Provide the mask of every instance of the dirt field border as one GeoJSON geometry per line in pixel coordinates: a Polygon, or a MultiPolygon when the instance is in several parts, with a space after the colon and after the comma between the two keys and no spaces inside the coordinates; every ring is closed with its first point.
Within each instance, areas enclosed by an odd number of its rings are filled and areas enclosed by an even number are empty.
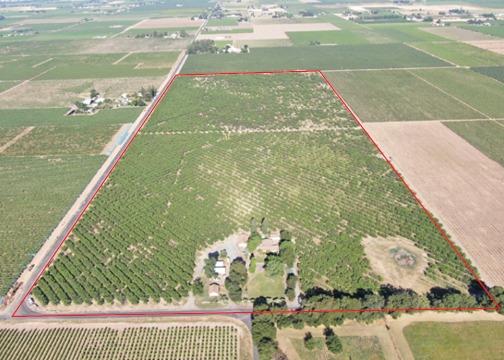
{"type": "Polygon", "coordinates": [[[305,312],[320,313],[342,313],[381,312],[385,313],[398,312],[425,311],[472,311],[481,310],[494,311],[499,310],[501,306],[489,291],[455,245],[450,239],[439,223],[421,201],[396,168],[389,160],[377,143],[368,132],[360,119],[325,75],[323,71],[316,69],[295,70],[257,71],[249,72],[224,72],[175,74],[156,98],[153,104],[145,114],[140,125],[128,142],[119,156],[79,214],[70,228],[60,242],[29,288],[12,314],[12,318],[62,318],[73,317],[77,318],[92,317],[139,317],[190,315],[211,315],[292,314],[305,312]],[[359,309],[324,309],[302,310],[288,309],[284,310],[262,311],[235,310],[181,311],[123,312],[75,313],[41,314],[18,314],[18,312],[44,273],[52,263],[64,243],[75,228],[90,205],[128,149],[132,142],[145,125],[166,95],[174,82],[179,77],[205,77],[235,75],[265,75],[284,74],[286,73],[311,73],[318,74],[341,102],[344,107],[378,151],[399,179],[405,186],[436,228],[452,249],[491,301],[494,306],[490,307],[464,307],[410,308],[381,308],[359,309]]]}

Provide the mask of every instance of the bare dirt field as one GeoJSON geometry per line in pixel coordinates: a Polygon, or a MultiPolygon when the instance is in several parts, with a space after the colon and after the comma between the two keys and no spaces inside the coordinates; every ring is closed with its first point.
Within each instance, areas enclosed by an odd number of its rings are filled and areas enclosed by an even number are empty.
{"type": "Polygon", "coordinates": [[[89,91],[94,88],[105,97],[115,98],[126,92],[138,91],[142,86],[145,87],[153,86],[157,88],[162,81],[164,77],[133,77],[131,78],[86,79],[54,80],[49,80],[31,81],[20,86],[7,93],[3,93],[0,97],[0,109],[20,108],[25,107],[29,108],[42,107],[63,107],[68,106],[74,102],[80,100],[89,95],[89,91]],[[39,95],[44,93],[44,97],[39,95]]]}
{"type": "Polygon", "coordinates": [[[495,38],[489,35],[478,32],[456,27],[452,26],[448,27],[420,27],[421,30],[443,37],[447,38],[452,40],[465,42],[468,41],[493,40],[495,40],[495,38]]]}
{"type": "Polygon", "coordinates": [[[200,19],[195,20],[191,20],[191,18],[159,18],[155,19],[144,19],[136,24],[131,28],[140,29],[161,29],[168,28],[191,27],[198,27],[205,21],[200,19]]]}
{"type": "Polygon", "coordinates": [[[252,33],[245,33],[217,34],[203,34],[199,35],[198,39],[225,40],[260,40],[283,39],[289,39],[287,32],[313,31],[340,30],[339,28],[329,23],[309,23],[301,24],[291,23],[289,24],[280,24],[258,25],[254,24],[252,33]]]}
{"type": "Polygon", "coordinates": [[[504,168],[494,161],[489,159],[479,151],[439,122],[391,122],[387,123],[366,123],[365,127],[418,195],[427,208],[438,218],[454,240],[464,251],[478,269],[483,280],[490,285],[504,285],[503,259],[504,255],[504,195],[504,168]]]}
{"type": "Polygon", "coordinates": [[[482,49],[491,51],[499,54],[503,54],[504,56],[504,40],[487,40],[483,41],[467,41],[466,43],[477,47],[482,49]]]}
{"type": "Polygon", "coordinates": [[[72,17],[58,18],[54,18],[50,17],[52,18],[40,18],[42,19],[34,18],[30,19],[30,18],[19,21],[19,24],[27,25],[30,24],[66,24],[77,23],[83,20],[83,18],[81,17],[72,17]]]}
{"type": "Polygon", "coordinates": [[[396,238],[375,238],[367,237],[362,242],[366,256],[369,260],[372,271],[381,277],[383,283],[390,284],[400,288],[412,289],[419,293],[426,293],[435,285],[423,275],[428,265],[428,258],[426,253],[420,249],[410,240],[398,237],[396,238]]]}

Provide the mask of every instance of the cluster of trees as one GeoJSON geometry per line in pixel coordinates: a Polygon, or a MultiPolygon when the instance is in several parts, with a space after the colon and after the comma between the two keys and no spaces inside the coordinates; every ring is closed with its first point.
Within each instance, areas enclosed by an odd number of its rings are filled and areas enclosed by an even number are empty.
{"type": "Polygon", "coordinates": [[[229,274],[225,281],[225,286],[228,292],[229,297],[232,301],[237,302],[242,300],[243,287],[247,284],[248,274],[245,261],[241,258],[236,258],[231,262],[229,274]]]}
{"type": "Polygon", "coordinates": [[[217,53],[218,49],[213,40],[209,40],[206,39],[202,40],[197,40],[190,44],[188,48],[188,53],[191,54],[217,53]]]}
{"type": "Polygon", "coordinates": [[[286,285],[285,294],[287,298],[289,301],[293,301],[295,298],[295,294],[296,296],[295,290],[298,279],[296,275],[290,272],[287,276],[286,281],[286,285]]]}
{"type": "Polygon", "coordinates": [[[208,256],[204,261],[204,265],[203,269],[206,276],[209,279],[217,277],[217,273],[215,271],[215,267],[219,257],[219,253],[217,252],[213,252],[208,254],[208,256]]]}

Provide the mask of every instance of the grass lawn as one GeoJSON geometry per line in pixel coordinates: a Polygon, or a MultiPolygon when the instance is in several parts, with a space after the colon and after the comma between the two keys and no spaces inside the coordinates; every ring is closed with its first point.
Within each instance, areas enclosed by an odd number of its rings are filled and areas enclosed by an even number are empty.
{"type": "Polygon", "coordinates": [[[183,73],[221,71],[254,71],[284,69],[344,69],[404,67],[445,66],[449,64],[402,44],[386,44],[380,45],[369,44],[365,45],[316,46],[302,47],[264,48],[253,49],[249,54],[214,54],[190,55],[182,71],[183,73]]]}
{"type": "MultiPolygon", "coordinates": [[[[421,70],[414,70],[413,72],[438,87],[487,115],[494,118],[504,118],[504,84],[498,82],[485,76],[467,69],[423,69],[421,70]]],[[[485,117],[480,114],[478,118],[485,117]]],[[[461,104],[460,107],[466,107],[461,104]]]]}
{"type": "Polygon", "coordinates": [[[465,359],[476,359],[495,360],[504,358],[504,322],[481,322],[443,323],[436,322],[414,323],[408,326],[404,329],[404,333],[409,343],[416,360],[423,360],[434,359],[438,360],[465,359]]]}
{"type": "Polygon", "coordinates": [[[461,66],[493,66],[504,65],[504,56],[466,44],[458,42],[445,42],[441,43],[425,42],[413,44],[417,47],[442,58],[461,66]]]}
{"type": "Polygon", "coordinates": [[[446,122],[443,124],[463,138],[487,156],[504,166],[504,121],[497,122],[495,121],[480,121],[475,122],[446,122]]]}
{"type": "Polygon", "coordinates": [[[314,337],[316,341],[315,349],[311,350],[306,349],[303,339],[295,338],[290,338],[290,341],[301,360],[329,360],[358,359],[375,360],[384,359],[382,350],[379,341],[376,337],[355,337],[340,337],[343,347],[342,353],[338,354],[334,354],[329,351],[326,346],[323,337],[314,337]]]}
{"type": "Polygon", "coordinates": [[[393,121],[482,118],[481,114],[461,104],[454,99],[417,78],[408,71],[398,70],[388,71],[362,71],[336,72],[328,73],[329,78],[335,86],[342,94],[363,121],[393,121]]]}
{"type": "Polygon", "coordinates": [[[270,277],[264,270],[260,272],[257,268],[254,274],[249,274],[249,280],[247,286],[247,291],[248,297],[254,298],[262,296],[269,297],[280,297],[284,295],[285,283],[283,276],[270,277]]]}
{"type": "Polygon", "coordinates": [[[316,31],[294,32],[289,32],[287,33],[290,39],[294,45],[298,46],[309,45],[313,42],[317,42],[317,41],[321,44],[346,45],[353,44],[365,44],[370,42],[364,37],[355,32],[342,30],[336,30],[334,31],[316,31]]]}

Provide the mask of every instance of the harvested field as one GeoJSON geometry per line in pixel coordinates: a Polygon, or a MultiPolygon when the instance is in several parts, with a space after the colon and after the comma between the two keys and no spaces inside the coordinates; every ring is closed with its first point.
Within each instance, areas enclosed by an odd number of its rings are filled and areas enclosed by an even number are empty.
{"type": "Polygon", "coordinates": [[[477,267],[483,280],[491,285],[504,285],[504,273],[502,269],[502,260],[504,256],[504,245],[502,241],[504,231],[504,168],[484,155],[479,151],[439,122],[431,122],[425,123],[367,123],[366,127],[375,139],[434,215],[439,218],[456,243],[462,247],[477,267]]]}
{"type": "Polygon", "coordinates": [[[132,26],[132,28],[137,29],[167,29],[171,28],[192,27],[196,28],[202,25],[204,21],[199,19],[193,20],[190,18],[180,18],[174,17],[172,18],[163,18],[147,19],[143,20],[132,26]]]}
{"type": "Polygon", "coordinates": [[[39,80],[29,82],[0,96],[0,109],[31,108],[58,107],[66,107],[78,100],[81,100],[89,95],[89,91],[94,88],[104,96],[112,98],[119,97],[122,93],[138,91],[142,87],[154,86],[157,88],[164,78],[160,77],[134,77],[132,78],[87,79],[47,80],[39,80]],[[44,97],[39,95],[44,93],[44,97]]]}
{"type": "Polygon", "coordinates": [[[468,41],[467,43],[469,44],[485,50],[491,51],[498,54],[504,55],[504,40],[486,40],[484,41],[468,41]]]}
{"type": "Polygon", "coordinates": [[[421,30],[452,40],[464,42],[468,41],[472,41],[491,40],[495,38],[485,34],[457,27],[451,26],[449,27],[422,27],[421,30]]]}
{"type": "Polygon", "coordinates": [[[376,238],[368,237],[363,240],[364,250],[372,271],[381,278],[381,282],[387,284],[406,289],[411,289],[419,293],[427,293],[432,287],[437,286],[441,287],[447,284],[437,284],[427,278],[424,273],[428,266],[428,257],[426,253],[420,249],[410,240],[398,237],[394,238],[376,238]]]}
{"type": "Polygon", "coordinates": [[[197,39],[204,39],[221,40],[225,39],[234,40],[259,40],[282,39],[289,39],[287,32],[323,31],[327,31],[331,30],[334,31],[340,29],[331,23],[320,23],[298,24],[282,24],[260,25],[253,25],[253,33],[243,33],[219,34],[200,34],[197,39]]]}

